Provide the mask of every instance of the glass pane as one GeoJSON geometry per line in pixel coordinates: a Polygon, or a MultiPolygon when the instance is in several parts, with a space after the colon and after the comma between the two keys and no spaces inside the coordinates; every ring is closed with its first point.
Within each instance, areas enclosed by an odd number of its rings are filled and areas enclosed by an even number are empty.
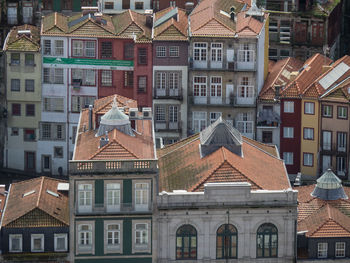
{"type": "Polygon", "coordinates": [[[56,241],[57,247],[56,249],[59,250],[65,250],[65,238],[63,237],[58,237],[56,241]]]}

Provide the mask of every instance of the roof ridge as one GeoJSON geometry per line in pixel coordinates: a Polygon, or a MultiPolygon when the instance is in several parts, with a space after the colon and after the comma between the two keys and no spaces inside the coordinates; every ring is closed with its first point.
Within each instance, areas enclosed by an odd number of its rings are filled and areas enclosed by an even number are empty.
{"type": "MultiPolygon", "coordinates": [[[[278,157],[271,154],[257,146],[252,143],[248,141],[244,140],[244,142],[255,148],[256,148],[266,154],[278,160],[283,162],[284,161],[280,158],[278,158],[278,157]]],[[[261,144],[263,143],[258,142],[261,144]]]]}
{"type": "Polygon", "coordinates": [[[200,138],[198,137],[194,137],[199,135],[197,134],[199,133],[196,133],[192,135],[182,140],[181,140],[169,145],[167,145],[159,150],[162,150],[168,147],[172,147],[176,144],[178,144],[182,142],[184,140],[186,140],[193,137],[193,139],[180,146],[177,148],[173,149],[173,150],[166,153],[162,155],[162,157],[171,153],[175,151],[180,148],[181,148],[198,139],[200,138]]]}
{"type": "Polygon", "coordinates": [[[41,180],[38,196],[38,199],[36,205],[36,207],[39,207],[40,200],[42,191],[43,189],[44,178],[42,175],[41,180]]]}

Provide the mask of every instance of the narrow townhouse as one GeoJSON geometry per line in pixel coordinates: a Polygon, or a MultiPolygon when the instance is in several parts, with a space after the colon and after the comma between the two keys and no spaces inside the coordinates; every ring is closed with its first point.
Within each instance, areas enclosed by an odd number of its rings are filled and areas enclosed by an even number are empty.
{"type": "Polygon", "coordinates": [[[119,95],[115,95],[95,100],[94,107],[82,110],[78,128],[77,141],[74,152],[73,160],[70,161],[70,229],[70,262],[155,262],[154,223],[153,215],[155,207],[155,199],[158,192],[158,172],[152,124],[152,113],[148,111],[138,112],[136,101],[119,95]]]}
{"type": "Polygon", "coordinates": [[[5,60],[6,88],[7,113],[4,119],[7,123],[7,131],[4,138],[5,142],[4,153],[4,167],[25,171],[28,173],[34,173],[41,170],[41,162],[37,160],[37,145],[39,137],[39,125],[41,117],[41,58],[40,29],[34,26],[28,25],[13,27],[7,36],[4,46],[5,60]]]}
{"type": "Polygon", "coordinates": [[[268,69],[267,48],[268,44],[267,29],[268,25],[266,21],[268,16],[254,5],[250,7],[240,1],[231,1],[217,0],[213,1],[205,0],[199,3],[189,16],[189,35],[190,39],[189,50],[189,80],[188,91],[189,97],[188,108],[188,134],[194,134],[204,129],[221,116],[237,128],[242,134],[251,138],[255,138],[256,99],[263,85],[268,69]]]}
{"type": "Polygon", "coordinates": [[[177,141],[180,139],[187,137],[187,108],[188,100],[187,96],[188,92],[188,18],[185,10],[175,7],[170,7],[154,14],[154,18],[152,35],[153,43],[153,98],[154,120],[156,138],[161,138],[164,144],[169,144],[177,141]]]}

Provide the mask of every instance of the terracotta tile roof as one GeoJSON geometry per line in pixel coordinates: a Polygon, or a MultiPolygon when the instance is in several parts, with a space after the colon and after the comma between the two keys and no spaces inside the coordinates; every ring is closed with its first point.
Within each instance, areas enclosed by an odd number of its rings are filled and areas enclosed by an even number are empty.
{"type": "Polygon", "coordinates": [[[93,110],[95,114],[104,114],[110,110],[112,106],[112,103],[115,96],[116,100],[118,107],[124,107],[124,112],[127,114],[130,108],[137,108],[137,101],[120,95],[111,95],[106,97],[96,100],[94,104],[94,108],[93,110]]]}
{"type": "Polygon", "coordinates": [[[12,184],[11,187],[2,223],[2,226],[5,226],[35,209],[39,209],[68,226],[69,224],[69,210],[68,195],[65,193],[57,191],[58,183],[68,183],[67,181],[44,177],[41,177],[12,184]],[[48,190],[59,195],[59,197],[54,196],[47,192],[48,190]],[[27,192],[29,195],[24,196],[27,192]]]}
{"type": "Polygon", "coordinates": [[[5,50],[12,51],[29,51],[38,52],[40,49],[40,29],[34,26],[25,24],[21,26],[13,27],[9,33],[7,41],[5,44],[5,50]],[[18,35],[18,30],[30,30],[31,34],[28,36],[24,34],[18,35]]]}
{"type": "MultiPolygon", "coordinates": [[[[85,130],[89,127],[88,122],[89,110],[85,109],[81,113],[77,139],[76,141],[73,159],[76,160],[100,160],[133,159],[154,159],[155,157],[152,129],[152,120],[136,120],[137,131],[133,134],[136,136],[130,136],[116,129],[114,129],[108,133],[109,143],[104,146],[105,147],[100,148],[100,137],[95,137],[97,130],[85,130]]],[[[113,96],[108,96],[110,97],[95,100],[94,109],[98,113],[105,113],[111,106],[113,96]]],[[[127,98],[121,96],[117,96],[118,103],[121,102],[127,107],[131,105],[137,107],[136,101],[127,99],[127,98]]]]}
{"type": "Polygon", "coordinates": [[[348,91],[348,90],[350,87],[350,77],[347,78],[349,79],[346,79],[341,83],[340,84],[329,89],[325,92],[321,98],[322,101],[341,102],[344,103],[348,103],[350,100],[350,95],[348,91]]]}
{"type": "Polygon", "coordinates": [[[276,190],[289,188],[290,186],[283,161],[266,152],[257,146],[244,140],[242,145],[243,157],[231,152],[224,147],[219,148],[214,152],[202,158],[201,159],[199,147],[200,140],[197,134],[171,146],[159,151],[160,155],[158,156],[159,160],[160,177],[159,179],[160,191],[170,191],[178,189],[182,189],[190,191],[199,191],[207,181],[213,182],[218,181],[240,181],[244,180],[252,183],[254,189],[259,189],[276,190]]]}
{"type": "Polygon", "coordinates": [[[277,61],[276,63],[269,62],[269,72],[262,89],[260,92],[259,97],[260,100],[274,100],[275,96],[275,85],[287,86],[290,82],[290,73],[294,71],[298,71],[302,66],[303,64],[300,60],[290,57],[285,59],[277,61]]]}
{"type": "MultiPolygon", "coordinates": [[[[177,19],[172,18],[161,24],[153,28],[153,40],[174,41],[188,41],[188,18],[185,10],[178,8],[178,15],[177,19]]],[[[154,22],[155,22],[170,11],[174,9],[174,7],[170,7],[159,12],[155,13],[155,17],[154,22]]]]}
{"type": "MultiPolygon", "coordinates": [[[[303,95],[309,86],[321,75],[323,70],[323,66],[331,64],[332,60],[318,53],[317,53],[306,61],[301,69],[295,79],[286,86],[281,92],[281,96],[291,98],[297,98],[303,95]]],[[[313,93],[309,93],[309,95],[313,93]]]]}
{"type": "MultiPolygon", "coordinates": [[[[255,36],[259,34],[263,26],[263,23],[252,17],[246,15],[246,12],[241,12],[237,14],[237,25],[236,29],[238,36],[255,36]]],[[[264,14],[264,19],[267,19],[268,15],[268,13],[264,14]]]]}
{"type": "MultiPolygon", "coordinates": [[[[311,196],[311,193],[314,189],[315,185],[310,185],[308,186],[303,186],[295,188],[298,192],[298,231],[308,231],[305,236],[314,238],[319,237],[350,237],[350,199],[340,199],[331,201],[327,201],[311,196]]],[[[343,187],[346,194],[349,196],[350,192],[350,187],[343,187]]]]}

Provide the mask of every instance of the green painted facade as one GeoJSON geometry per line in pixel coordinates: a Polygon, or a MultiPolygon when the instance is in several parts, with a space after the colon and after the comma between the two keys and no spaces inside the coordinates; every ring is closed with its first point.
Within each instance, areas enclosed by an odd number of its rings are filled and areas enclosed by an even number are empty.
{"type": "Polygon", "coordinates": [[[123,202],[126,203],[132,203],[132,180],[130,179],[124,179],[123,182],[123,202]]]}
{"type": "MultiPolygon", "coordinates": [[[[72,11],[75,12],[80,12],[81,10],[81,0],[73,0],[72,7],[72,11]]],[[[58,12],[62,11],[62,3],[61,5],[62,0],[54,0],[53,3],[53,11],[58,12]]],[[[92,2],[92,6],[97,6],[97,0],[93,0],[92,2]]]]}
{"type": "Polygon", "coordinates": [[[103,207],[104,201],[104,180],[100,179],[96,180],[95,181],[95,204],[98,205],[102,205],[103,207]]]}

